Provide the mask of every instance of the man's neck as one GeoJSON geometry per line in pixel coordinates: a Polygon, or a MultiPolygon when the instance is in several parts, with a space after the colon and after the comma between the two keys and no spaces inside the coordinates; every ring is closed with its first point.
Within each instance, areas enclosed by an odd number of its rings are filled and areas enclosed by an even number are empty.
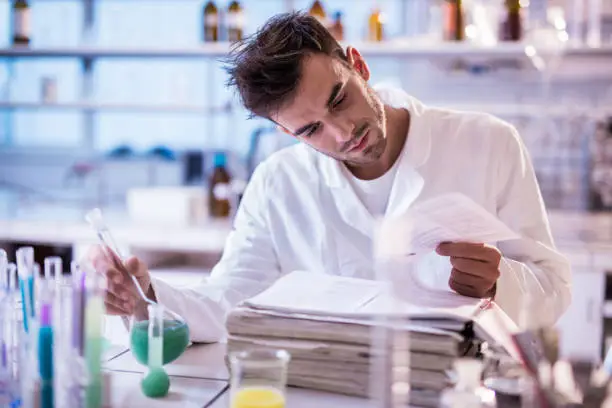
{"type": "Polygon", "coordinates": [[[355,177],[366,180],[372,180],[380,177],[392,168],[398,159],[407,139],[410,126],[411,118],[409,111],[402,108],[395,108],[385,104],[386,126],[385,130],[386,134],[386,144],[384,152],[378,160],[374,163],[356,167],[350,166],[349,169],[355,177]]]}

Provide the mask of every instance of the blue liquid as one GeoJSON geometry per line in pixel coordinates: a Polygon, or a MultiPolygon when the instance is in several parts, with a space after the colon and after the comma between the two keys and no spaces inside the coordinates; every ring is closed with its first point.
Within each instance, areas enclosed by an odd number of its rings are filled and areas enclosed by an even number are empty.
{"type": "Polygon", "coordinates": [[[54,408],[53,381],[53,332],[51,327],[44,326],[39,329],[39,337],[38,342],[39,348],[38,352],[39,370],[41,381],[41,408],[54,408]]]}

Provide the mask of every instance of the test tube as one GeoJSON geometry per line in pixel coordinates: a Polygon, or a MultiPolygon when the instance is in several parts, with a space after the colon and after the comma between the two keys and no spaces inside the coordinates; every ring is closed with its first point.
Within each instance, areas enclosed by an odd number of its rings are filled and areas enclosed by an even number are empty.
{"type": "Polygon", "coordinates": [[[8,259],[6,251],[2,249],[0,249],[0,283],[2,290],[6,293],[8,290],[8,278],[7,271],[8,263],[8,259]]]}
{"type": "Polygon", "coordinates": [[[149,370],[163,367],[163,351],[164,309],[162,305],[156,304],[148,305],[149,316],[148,339],[148,364],[149,370]]]}
{"type": "Polygon", "coordinates": [[[38,345],[37,349],[38,359],[38,372],[41,388],[40,396],[41,408],[53,408],[54,404],[54,397],[53,376],[54,372],[53,365],[53,330],[52,326],[53,300],[53,295],[50,280],[45,279],[40,282],[40,325],[38,335],[38,345]]]}
{"type": "Polygon", "coordinates": [[[23,324],[25,332],[28,332],[30,319],[34,317],[34,249],[31,247],[21,247],[16,252],[17,267],[19,276],[23,313],[23,324]]]}
{"type": "Polygon", "coordinates": [[[102,363],[104,336],[103,335],[103,320],[105,311],[104,298],[105,286],[103,276],[97,273],[93,269],[88,267],[85,315],[85,357],[86,361],[88,382],[86,390],[86,408],[98,408],[102,407],[104,398],[104,377],[102,371],[102,363]]]}
{"type": "Polygon", "coordinates": [[[54,348],[53,352],[54,364],[54,390],[55,406],[58,407],[72,406],[79,407],[79,404],[71,404],[69,394],[73,383],[72,378],[74,363],[74,359],[77,357],[73,351],[71,339],[72,339],[72,286],[60,286],[56,293],[53,311],[53,320],[54,348]]]}
{"type": "Polygon", "coordinates": [[[54,256],[45,258],[44,263],[44,273],[45,279],[49,280],[54,279],[55,281],[55,290],[58,290],[62,283],[63,276],[62,261],[61,257],[54,256]]]}

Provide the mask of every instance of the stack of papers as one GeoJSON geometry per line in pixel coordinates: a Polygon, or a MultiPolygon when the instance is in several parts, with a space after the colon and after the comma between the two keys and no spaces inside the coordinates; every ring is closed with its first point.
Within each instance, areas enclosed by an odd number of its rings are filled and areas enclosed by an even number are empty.
{"type": "MultiPolygon", "coordinates": [[[[450,384],[449,370],[457,357],[476,354],[482,341],[489,342],[512,354],[511,344],[505,341],[508,327],[502,313],[495,306],[483,309],[484,301],[446,292],[442,295],[420,293],[422,299],[432,299],[431,306],[425,303],[411,304],[397,300],[391,301],[387,286],[381,282],[300,271],[282,277],[271,287],[259,295],[244,302],[229,314],[227,321],[229,351],[260,349],[286,349],[291,355],[288,377],[288,385],[304,387],[369,398],[373,361],[373,337],[384,318],[394,317],[394,336],[403,335],[408,337],[407,345],[410,357],[411,406],[437,406],[441,391],[450,384]],[[501,313],[501,317],[490,318],[491,313],[501,313]],[[500,321],[504,322],[503,328],[496,326],[500,321]]],[[[399,351],[396,344],[394,350],[388,349],[387,353],[399,351]]]]}

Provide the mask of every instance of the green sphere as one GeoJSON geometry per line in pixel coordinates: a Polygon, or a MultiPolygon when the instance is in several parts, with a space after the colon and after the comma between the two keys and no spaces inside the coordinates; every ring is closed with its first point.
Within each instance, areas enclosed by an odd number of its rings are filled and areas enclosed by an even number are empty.
{"type": "Polygon", "coordinates": [[[149,371],[146,375],[141,381],[141,388],[144,395],[150,398],[158,398],[165,397],[168,393],[170,386],[170,380],[168,375],[163,368],[157,368],[149,371]]]}

